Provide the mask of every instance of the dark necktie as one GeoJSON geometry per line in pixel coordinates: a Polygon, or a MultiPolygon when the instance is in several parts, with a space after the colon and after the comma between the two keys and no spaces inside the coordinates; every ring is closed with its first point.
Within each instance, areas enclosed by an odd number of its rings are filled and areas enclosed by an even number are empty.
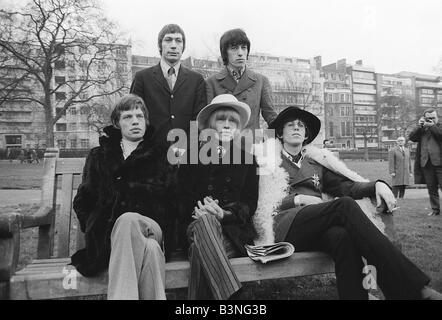
{"type": "Polygon", "coordinates": [[[175,69],[172,67],[170,67],[167,73],[168,73],[167,81],[169,85],[170,90],[173,90],[174,85],[173,81],[173,77],[175,74],[175,69]]]}

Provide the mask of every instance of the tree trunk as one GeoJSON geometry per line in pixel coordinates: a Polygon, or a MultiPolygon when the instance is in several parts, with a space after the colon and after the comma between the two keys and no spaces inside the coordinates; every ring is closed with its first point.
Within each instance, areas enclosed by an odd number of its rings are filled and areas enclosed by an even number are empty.
{"type": "Polygon", "coordinates": [[[364,137],[364,160],[367,161],[369,160],[368,145],[367,137],[364,137]]]}
{"type": "Polygon", "coordinates": [[[51,98],[49,92],[49,88],[45,93],[45,114],[46,134],[46,143],[47,147],[54,147],[54,121],[53,123],[54,115],[53,117],[51,98]]]}

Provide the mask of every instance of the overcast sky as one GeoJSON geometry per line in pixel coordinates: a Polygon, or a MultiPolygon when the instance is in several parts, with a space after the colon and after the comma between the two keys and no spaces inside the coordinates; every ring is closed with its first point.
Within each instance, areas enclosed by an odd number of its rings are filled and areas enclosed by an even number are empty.
{"type": "MultiPolygon", "coordinates": [[[[117,22],[132,40],[134,54],[154,56],[158,56],[157,43],[158,32],[166,23],[177,23],[185,30],[187,40],[184,58],[190,55],[201,58],[216,58],[219,54],[219,38],[224,31],[239,27],[245,30],[251,41],[251,51],[278,55],[308,58],[321,54],[324,65],[345,57],[350,64],[361,58],[366,65],[374,66],[377,72],[392,73],[404,70],[430,74],[434,74],[434,68],[442,57],[442,0],[249,0],[98,0],[102,2],[110,18],[117,22]]],[[[16,2],[12,0],[0,0],[0,4],[16,2]]]]}
{"type": "Polygon", "coordinates": [[[184,56],[209,57],[219,54],[218,43],[220,35],[228,29],[239,27],[245,30],[251,41],[251,51],[304,58],[321,55],[324,64],[332,63],[341,58],[346,58],[351,64],[360,58],[368,65],[374,66],[377,72],[393,73],[405,70],[432,74],[434,69],[442,55],[442,0],[302,0],[209,0],[103,0],[108,12],[133,39],[133,54],[148,55],[158,55],[156,44],[159,30],[167,23],[177,23],[184,29],[187,39],[187,46],[184,56]]]}

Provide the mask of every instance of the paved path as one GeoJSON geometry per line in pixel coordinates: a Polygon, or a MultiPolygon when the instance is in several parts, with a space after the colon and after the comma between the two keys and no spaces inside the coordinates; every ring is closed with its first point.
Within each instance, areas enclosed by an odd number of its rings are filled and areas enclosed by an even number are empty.
{"type": "MultiPolygon", "coordinates": [[[[6,206],[20,204],[30,204],[39,202],[40,198],[41,190],[18,190],[12,189],[10,190],[0,189],[0,206],[6,206]]],[[[406,189],[405,199],[421,199],[428,198],[428,194],[426,189],[406,189]]],[[[440,193],[441,197],[442,199],[442,193],[440,193]]],[[[58,199],[61,197],[57,197],[58,199]]]]}

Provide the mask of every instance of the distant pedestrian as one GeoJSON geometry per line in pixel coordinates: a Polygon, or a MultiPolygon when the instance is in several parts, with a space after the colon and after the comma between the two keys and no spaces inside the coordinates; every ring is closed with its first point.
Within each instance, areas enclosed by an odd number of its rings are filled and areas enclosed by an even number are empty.
{"type": "Polygon", "coordinates": [[[18,158],[21,164],[25,162],[26,160],[26,151],[23,149],[21,149],[19,154],[18,158]]]}
{"type": "Polygon", "coordinates": [[[425,109],[423,116],[419,119],[417,127],[410,133],[409,138],[411,141],[418,142],[414,167],[414,183],[419,184],[426,183],[430,199],[432,210],[428,215],[440,215],[440,206],[438,188],[442,188],[442,125],[438,121],[438,115],[435,108],[425,109]]]}
{"type": "Polygon", "coordinates": [[[396,198],[403,198],[405,193],[406,186],[410,184],[409,181],[412,171],[410,153],[409,149],[405,145],[405,137],[398,137],[397,140],[397,146],[390,149],[389,154],[389,172],[392,178],[392,189],[393,193],[396,198]]]}
{"type": "Polygon", "coordinates": [[[13,153],[11,148],[9,147],[7,147],[6,154],[6,158],[9,159],[10,162],[12,162],[13,157],[13,153]]]}

